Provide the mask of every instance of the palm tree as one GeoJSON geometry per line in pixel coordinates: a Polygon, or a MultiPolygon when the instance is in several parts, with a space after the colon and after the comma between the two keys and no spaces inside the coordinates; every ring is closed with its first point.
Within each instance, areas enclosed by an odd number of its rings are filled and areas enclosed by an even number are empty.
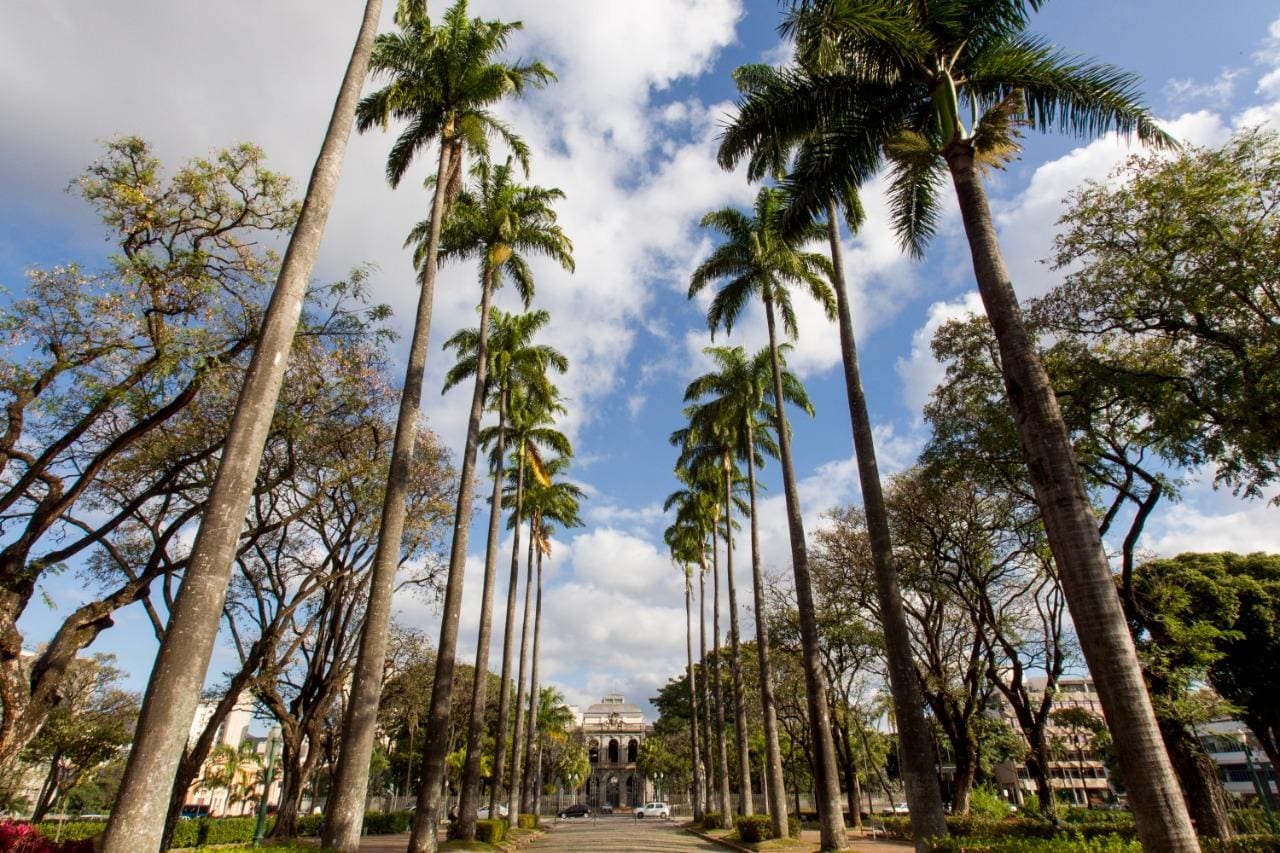
{"type": "MultiPolygon", "coordinates": [[[[922,709],[924,705],[916,675],[874,445],[874,437],[862,385],[843,267],[836,188],[826,187],[832,194],[825,199],[826,229],[830,251],[846,389],[853,439],[873,560],[875,582],[881,610],[889,677],[903,751],[903,780],[913,831],[917,839],[947,835],[941,792],[935,777],[934,743],[922,709]]],[[[816,158],[820,140],[814,137],[788,139],[770,136],[751,152],[750,175],[783,174],[794,149],[797,168],[788,180],[793,189],[804,176],[813,181],[813,171],[800,167],[816,158]]],[[[735,70],[735,79],[751,110],[792,97],[797,80],[813,81],[804,64],[784,72],[767,66],[749,65],[735,70]]],[[[863,210],[854,184],[838,189],[850,229],[856,232],[863,220],[863,210]]],[[[845,151],[847,160],[866,155],[862,150],[845,151]]],[[[799,225],[813,222],[811,217],[792,217],[799,225]]]]}
{"type": "Polygon", "coordinates": [[[281,268],[241,392],[206,509],[197,532],[182,585],[170,615],[170,624],[178,629],[166,632],[148,685],[121,786],[102,844],[104,850],[116,853],[160,846],[165,824],[169,783],[175,776],[203,685],[216,636],[241,530],[286,369],[303,302],[341,172],[358,99],[368,68],[382,0],[366,0],[361,25],[281,268]]]}
{"type": "MultiPolygon", "coordinates": [[[[719,368],[694,380],[686,388],[685,401],[699,405],[695,420],[707,420],[720,425],[729,441],[731,451],[746,463],[748,496],[750,509],[750,534],[753,592],[761,700],[766,746],[766,776],[770,815],[775,837],[787,837],[787,809],[768,646],[767,626],[760,614],[764,613],[764,582],[759,550],[756,468],[761,461],[761,452],[776,458],[778,451],[772,428],[772,379],[771,356],[767,347],[749,359],[741,347],[711,347],[704,350],[719,368]]],[[[813,409],[798,378],[783,370],[783,389],[787,401],[812,415],[813,409]]]]}
{"type": "MultiPolygon", "coordinates": [[[[721,673],[720,632],[719,558],[717,540],[722,504],[719,494],[721,486],[718,468],[705,466],[695,469],[676,467],[675,474],[687,487],[670,494],[664,502],[664,511],[676,510],[677,523],[688,525],[701,532],[699,559],[703,576],[708,572],[706,553],[708,539],[711,546],[712,557],[710,570],[713,580],[713,646],[709,668],[707,664],[705,635],[703,641],[703,669],[711,674],[703,680],[710,680],[716,716],[713,731],[716,744],[711,763],[715,800],[722,819],[727,821],[733,812],[728,771],[728,756],[725,738],[725,723],[721,673]]],[[[679,444],[681,432],[673,434],[674,443],[679,444]]]]}
{"type": "MultiPolygon", "coordinates": [[[[467,18],[466,0],[460,0],[446,12],[442,25],[434,29],[423,5],[402,1],[396,16],[397,32],[381,34],[376,41],[370,66],[374,75],[390,78],[388,85],[363,99],[356,110],[359,130],[388,125],[391,119],[408,121],[388,156],[387,176],[393,187],[399,184],[417,153],[436,140],[440,149],[425,245],[420,253],[420,291],[386,489],[366,615],[343,728],[343,741],[322,844],[352,853],[358,848],[382,681],[391,598],[403,534],[409,465],[416,437],[447,188],[458,184],[466,146],[486,153],[489,136],[500,135],[523,163],[527,157],[525,145],[487,109],[510,94],[521,92],[526,84],[541,85],[554,77],[541,63],[511,65],[494,60],[521,24],[467,18]]],[[[415,832],[414,850],[425,851],[435,849],[434,829],[440,812],[439,788],[445,771],[451,687],[465,558],[466,525],[456,525],[447,581],[422,776],[423,791],[414,826],[431,829],[415,832]]],[[[473,472],[464,461],[457,513],[470,515],[473,472]]],[[[473,445],[475,430],[470,430],[467,441],[473,445]]],[[[483,400],[473,400],[474,411],[483,400]]]]}
{"type": "MultiPolygon", "coordinates": [[[[520,531],[523,520],[526,470],[540,483],[549,483],[541,447],[564,457],[572,456],[572,448],[567,438],[552,426],[554,416],[566,410],[556,399],[549,402],[523,394],[514,394],[510,405],[509,428],[514,448],[515,466],[510,476],[514,479],[513,509],[510,525],[514,532],[504,638],[502,671],[495,753],[496,760],[493,780],[490,791],[490,815],[495,813],[498,795],[506,778],[507,725],[512,716],[508,686],[511,678],[513,644],[515,635],[515,610],[518,597],[520,557],[520,531]]],[[[519,777],[520,758],[518,746],[523,732],[523,718],[520,712],[525,698],[524,685],[526,660],[522,641],[518,679],[514,732],[512,738],[510,788],[508,795],[508,817],[513,826],[518,818],[518,789],[515,784],[519,777]]],[[[529,618],[528,590],[533,568],[531,559],[527,572],[523,632],[527,634],[529,618]]]]}
{"type": "Polygon", "coordinates": [[[735,718],[735,736],[740,784],[739,797],[739,814],[750,815],[754,813],[751,788],[750,757],[741,670],[740,632],[733,561],[733,529],[735,525],[732,514],[733,482],[741,476],[733,460],[735,446],[734,425],[723,418],[715,406],[704,407],[689,405],[684,412],[691,425],[672,434],[671,443],[680,447],[682,452],[676,466],[694,470],[706,469],[709,476],[723,475],[720,490],[723,502],[726,578],[730,619],[730,664],[733,686],[735,718]]]}
{"type": "Polygon", "coordinates": [[[526,489],[524,508],[529,517],[531,542],[535,547],[536,568],[535,575],[536,597],[530,675],[530,697],[539,697],[538,708],[531,701],[524,756],[525,771],[521,789],[521,811],[538,813],[540,787],[536,785],[533,751],[545,709],[540,706],[547,692],[539,684],[540,631],[541,627],[543,559],[551,556],[551,536],[555,529],[553,521],[565,529],[583,526],[579,505],[586,493],[578,486],[568,481],[552,479],[568,468],[569,458],[561,456],[546,460],[543,468],[549,482],[545,484],[536,479],[526,489]]]}
{"type": "Polygon", "coordinates": [[[724,280],[708,308],[707,323],[713,334],[722,327],[729,333],[751,297],[756,296],[764,303],[773,378],[775,421],[783,480],[800,625],[810,725],[814,738],[815,790],[821,826],[822,849],[837,850],[847,845],[832,733],[803,524],[791,452],[777,330],[777,314],[781,314],[784,331],[793,338],[798,334],[789,286],[801,287],[812,295],[831,317],[836,309],[826,277],[830,274],[830,262],[819,254],[803,251],[799,246],[822,235],[815,227],[802,227],[782,232],[783,193],[765,186],[757,193],[752,216],[728,207],[706,214],[700,224],[721,233],[727,239],[693,272],[689,289],[690,298],[714,282],[724,280]]]}
{"type": "MultiPolygon", "coordinates": [[[[509,399],[514,388],[550,402],[556,393],[546,374],[551,370],[563,373],[567,368],[567,360],[558,350],[546,345],[534,345],[531,338],[549,322],[550,315],[545,311],[513,315],[491,308],[487,393],[498,414],[491,471],[494,482],[488,531],[475,672],[488,672],[493,597],[502,506],[502,487],[504,483],[505,438],[509,399]]],[[[481,760],[488,679],[475,678],[472,685],[471,706],[458,812],[459,820],[452,833],[457,837],[474,840],[476,814],[481,772],[481,760]]],[[[445,391],[477,373],[481,329],[466,329],[458,332],[445,343],[445,347],[457,351],[459,360],[447,376],[445,391]]]]}
{"type": "Polygon", "coordinates": [[[684,577],[684,592],[686,617],[687,674],[691,715],[691,746],[692,782],[694,790],[693,809],[693,821],[701,825],[704,812],[700,739],[699,735],[700,721],[696,673],[693,662],[691,601],[692,595],[692,579],[694,567],[698,565],[705,538],[701,529],[686,522],[677,521],[665,530],[664,539],[670,549],[673,560],[680,568],[684,577]]]}
{"type": "Polygon", "coordinates": [[[1174,145],[1139,102],[1136,77],[1115,67],[1079,59],[1026,32],[1034,0],[1002,0],[975,6],[939,0],[833,2],[814,0],[801,4],[789,20],[804,65],[820,73],[794,73],[790,95],[744,112],[726,134],[720,160],[729,166],[753,149],[776,147],[779,139],[817,138],[789,181],[799,212],[813,215],[844,187],[857,186],[883,150],[893,166],[890,195],[900,239],[913,254],[920,254],[938,222],[937,190],[949,174],[955,190],[971,252],[978,289],[999,346],[1002,372],[1020,443],[1085,657],[1095,680],[1129,790],[1140,840],[1146,848],[1173,851],[1198,850],[1198,843],[1160,735],[1065,424],[1022,314],[1000,249],[980,173],[1014,155],[1020,126],[1090,136],[1114,130],[1157,146],[1174,145]],[[962,105],[972,117],[968,128],[961,116],[962,105]]]}

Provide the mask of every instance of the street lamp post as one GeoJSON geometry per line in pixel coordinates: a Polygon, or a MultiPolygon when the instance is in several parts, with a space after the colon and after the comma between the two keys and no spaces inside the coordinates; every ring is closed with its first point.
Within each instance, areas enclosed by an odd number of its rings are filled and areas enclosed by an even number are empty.
{"type": "Polygon", "coordinates": [[[282,729],[277,725],[269,731],[267,739],[267,765],[262,796],[260,802],[255,832],[253,840],[253,847],[260,847],[265,835],[269,795],[273,777],[276,746],[282,729]]]}
{"type": "Polygon", "coordinates": [[[1245,730],[1241,728],[1238,732],[1241,739],[1248,769],[1256,792],[1260,800],[1273,834],[1280,836],[1280,829],[1270,804],[1270,786],[1269,782],[1264,785],[1252,760],[1252,753],[1245,730]]]}

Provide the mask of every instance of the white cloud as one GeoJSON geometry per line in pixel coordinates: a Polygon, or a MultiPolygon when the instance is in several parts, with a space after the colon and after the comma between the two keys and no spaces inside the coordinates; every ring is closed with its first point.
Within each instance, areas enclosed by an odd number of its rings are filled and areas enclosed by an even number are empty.
{"type": "Polygon", "coordinates": [[[1280,492],[1274,488],[1267,491],[1262,499],[1242,500],[1212,488],[1212,472],[1202,472],[1186,490],[1181,503],[1166,505],[1154,515],[1143,543],[1144,549],[1155,552],[1158,556],[1167,557],[1186,552],[1234,551],[1240,553],[1264,552],[1280,553],[1280,524],[1276,523],[1277,507],[1272,502],[1280,492]]]}
{"type": "Polygon", "coordinates": [[[1165,89],[1171,100],[1178,102],[1200,102],[1219,107],[1227,105],[1234,94],[1236,82],[1247,70],[1242,68],[1222,69],[1216,78],[1209,82],[1200,82],[1187,78],[1167,80],[1165,89]]]}
{"type": "Polygon", "coordinates": [[[948,321],[984,312],[981,300],[976,291],[971,291],[956,300],[935,302],[930,307],[924,324],[913,333],[910,356],[898,358],[895,367],[903,385],[902,389],[904,402],[911,411],[920,413],[933,391],[945,377],[945,367],[933,357],[931,345],[934,336],[940,327],[948,321]]]}

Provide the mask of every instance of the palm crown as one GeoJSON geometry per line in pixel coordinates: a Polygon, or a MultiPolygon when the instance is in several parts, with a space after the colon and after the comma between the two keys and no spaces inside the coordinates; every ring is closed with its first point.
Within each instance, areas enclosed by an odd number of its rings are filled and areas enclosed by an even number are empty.
{"type": "MultiPolygon", "coordinates": [[[[439,27],[433,27],[422,3],[402,0],[394,17],[399,30],[377,35],[370,63],[370,76],[389,78],[387,85],[362,99],[356,111],[357,128],[363,132],[376,125],[387,126],[392,119],[408,122],[389,152],[386,171],[390,185],[397,187],[418,152],[438,138],[457,155],[467,148],[486,155],[491,135],[501,136],[527,172],[528,148],[518,136],[487,109],[510,93],[520,94],[527,84],[539,86],[556,78],[542,63],[508,64],[494,60],[505,48],[512,33],[522,28],[521,22],[486,21],[467,17],[467,0],[459,0],[447,10],[439,27]]],[[[460,179],[461,156],[451,157],[450,185],[460,179]]]]}
{"type": "Polygon", "coordinates": [[[887,154],[892,170],[890,196],[892,215],[905,248],[918,255],[936,227],[944,165],[941,159],[948,149],[967,148],[985,165],[998,165],[1014,153],[1020,126],[1087,136],[1113,130],[1158,145],[1173,144],[1140,103],[1135,74],[1069,54],[1024,31],[1039,0],[804,0],[791,12],[782,28],[797,39],[797,64],[780,70],[748,65],[736,75],[743,96],[738,115],[724,134],[718,159],[728,168],[747,158],[752,179],[777,171],[783,153],[804,143],[784,184],[797,211],[814,217],[832,197],[839,198],[877,172],[887,154]]]}
{"type": "Polygon", "coordinates": [[[751,216],[733,208],[724,208],[705,214],[700,224],[723,235],[727,239],[692,273],[689,291],[690,298],[713,282],[724,280],[708,308],[707,323],[713,334],[722,327],[729,332],[753,295],[777,307],[788,335],[795,338],[798,330],[789,287],[798,286],[808,291],[824,308],[829,316],[834,316],[834,297],[827,281],[831,268],[830,261],[821,254],[802,250],[803,243],[822,237],[823,231],[816,225],[799,228],[788,234],[782,231],[782,219],[786,206],[783,194],[775,188],[763,187],[758,192],[751,216]]]}

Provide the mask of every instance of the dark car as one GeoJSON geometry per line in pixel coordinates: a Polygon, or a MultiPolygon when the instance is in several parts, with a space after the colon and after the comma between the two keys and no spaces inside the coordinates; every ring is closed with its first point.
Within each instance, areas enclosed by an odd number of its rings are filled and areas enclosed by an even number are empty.
{"type": "Polygon", "coordinates": [[[210,817],[210,805],[206,804],[185,804],[180,813],[180,819],[185,820],[196,820],[210,817]]]}
{"type": "Polygon", "coordinates": [[[590,816],[590,809],[585,804],[576,804],[568,807],[558,813],[558,818],[585,818],[590,816]]]}

